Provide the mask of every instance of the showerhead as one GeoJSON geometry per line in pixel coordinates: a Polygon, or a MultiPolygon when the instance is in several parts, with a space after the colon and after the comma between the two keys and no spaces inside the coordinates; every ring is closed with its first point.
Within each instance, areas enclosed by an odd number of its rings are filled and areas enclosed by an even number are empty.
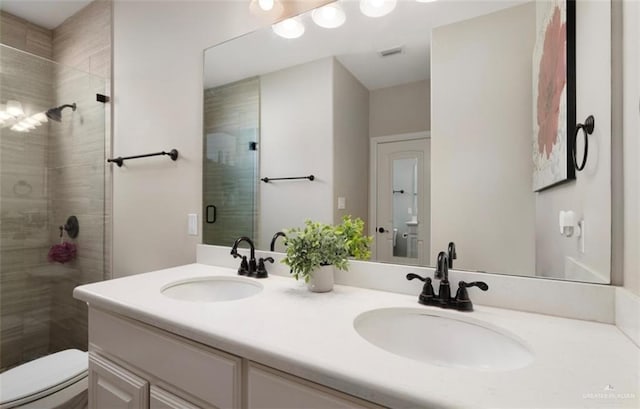
{"type": "Polygon", "coordinates": [[[54,121],[61,122],[62,116],[62,110],[67,107],[72,108],[73,112],[74,111],[76,110],[76,103],[72,103],[74,104],[67,104],[52,108],[46,111],[46,116],[50,119],[54,121]]]}

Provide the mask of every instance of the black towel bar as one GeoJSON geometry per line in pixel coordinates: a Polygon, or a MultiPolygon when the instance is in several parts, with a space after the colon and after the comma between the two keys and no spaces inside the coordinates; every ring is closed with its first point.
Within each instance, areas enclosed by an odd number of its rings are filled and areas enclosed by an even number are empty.
{"type": "Polygon", "coordinates": [[[308,175],[310,176],[296,177],[290,177],[274,178],[270,178],[266,177],[259,179],[265,183],[269,183],[271,181],[286,180],[290,180],[309,179],[307,180],[312,181],[316,178],[315,177],[314,175],[308,175]]]}
{"type": "Polygon", "coordinates": [[[118,158],[107,159],[107,162],[117,164],[118,168],[122,166],[125,160],[135,159],[148,157],[165,155],[169,156],[173,161],[176,161],[178,157],[178,151],[175,149],[173,149],[169,152],[165,152],[165,151],[154,153],[139,155],[124,157],[116,157],[118,158]]]}

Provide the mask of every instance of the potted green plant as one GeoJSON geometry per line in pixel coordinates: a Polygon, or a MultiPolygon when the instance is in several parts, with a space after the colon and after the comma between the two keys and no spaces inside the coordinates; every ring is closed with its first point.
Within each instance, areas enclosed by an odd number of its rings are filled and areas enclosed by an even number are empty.
{"type": "Polygon", "coordinates": [[[285,243],[287,247],[286,257],[281,261],[290,267],[292,275],[297,279],[304,279],[311,291],[318,292],[332,291],[333,285],[333,272],[335,268],[347,271],[349,256],[363,261],[370,257],[369,247],[373,238],[363,235],[364,223],[360,218],[353,219],[349,216],[345,216],[341,224],[335,226],[307,220],[303,228],[285,229],[286,237],[285,243]]]}

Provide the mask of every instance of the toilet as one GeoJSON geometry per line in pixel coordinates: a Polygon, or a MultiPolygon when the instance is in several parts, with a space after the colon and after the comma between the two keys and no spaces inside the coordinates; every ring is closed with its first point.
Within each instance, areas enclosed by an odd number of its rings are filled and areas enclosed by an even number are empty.
{"type": "Polygon", "coordinates": [[[82,409],[87,407],[88,363],[88,353],[75,349],[69,349],[36,359],[6,371],[0,374],[0,409],[18,408],[25,409],[82,409]]]}

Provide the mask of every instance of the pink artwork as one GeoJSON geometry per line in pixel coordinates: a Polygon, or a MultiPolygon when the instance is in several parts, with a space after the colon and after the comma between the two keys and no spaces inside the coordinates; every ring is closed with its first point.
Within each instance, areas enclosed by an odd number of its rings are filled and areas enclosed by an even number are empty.
{"type": "Polygon", "coordinates": [[[568,150],[567,131],[567,12],[566,1],[556,1],[537,2],[537,36],[533,59],[533,95],[534,99],[533,110],[533,159],[534,163],[533,186],[535,192],[556,184],[569,178],[567,154],[568,150]]]}

